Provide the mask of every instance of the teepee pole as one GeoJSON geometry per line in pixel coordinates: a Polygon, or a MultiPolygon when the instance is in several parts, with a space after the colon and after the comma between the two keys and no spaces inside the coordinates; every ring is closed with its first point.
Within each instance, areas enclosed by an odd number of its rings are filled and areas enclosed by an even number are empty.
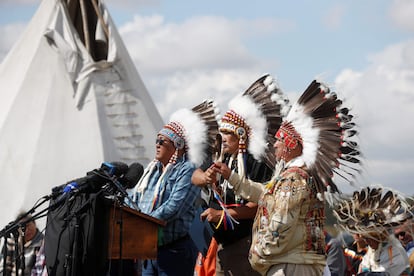
{"type": "Polygon", "coordinates": [[[86,8],[84,0],[80,0],[80,5],[82,17],[83,30],[84,34],[85,45],[88,52],[91,53],[91,47],[89,39],[88,19],[87,16],[86,8]]]}
{"type": "Polygon", "coordinates": [[[109,37],[109,32],[108,27],[105,23],[104,19],[100,11],[97,3],[96,0],[92,0],[92,3],[96,13],[99,19],[99,21],[105,33],[107,40],[109,37]]]}

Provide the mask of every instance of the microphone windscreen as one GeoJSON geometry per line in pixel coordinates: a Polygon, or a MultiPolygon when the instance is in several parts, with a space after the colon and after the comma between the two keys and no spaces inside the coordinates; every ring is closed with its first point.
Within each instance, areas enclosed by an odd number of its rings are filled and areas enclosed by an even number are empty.
{"type": "Polygon", "coordinates": [[[113,162],[106,162],[102,163],[101,168],[102,169],[112,176],[118,176],[118,177],[127,173],[128,169],[129,169],[127,164],[126,164],[122,162],[117,161],[113,162]]]}
{"type": "Polygon", "coordinates": [[[124,187],[124,188],[129,189],[133,188],[135,186],[142,176],[144,172],[144,170],[143,166],[139,163],[133,163],[129,166],[128,170],[122,179],[122,183],[124,187]]]}

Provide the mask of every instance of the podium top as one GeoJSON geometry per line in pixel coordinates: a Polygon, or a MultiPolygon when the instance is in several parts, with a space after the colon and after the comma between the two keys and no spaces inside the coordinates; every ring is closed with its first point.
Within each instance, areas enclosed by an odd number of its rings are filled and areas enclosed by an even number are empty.
{"type": "Polygon", "coordinates": [[[121,206],[120,207],[117,203],[115,208],[120,209],[122,208],[122,210],[134,216],[137,216],[142,218],[145,220],[150,221],[160,226],[164,227],[166,224],[166,222],[162,220],[160,220],[156,218],[141,212],[131,208],[130,207],[125,205],[121,206]]]}

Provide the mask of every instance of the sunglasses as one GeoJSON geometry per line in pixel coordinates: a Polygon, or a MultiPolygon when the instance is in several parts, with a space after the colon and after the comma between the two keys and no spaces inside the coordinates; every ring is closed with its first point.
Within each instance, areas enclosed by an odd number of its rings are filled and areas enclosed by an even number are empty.
{"type": "Polygon", "coordinates": [[[163,139],[157,138],[156,141],[156,145],[160,145],[161,146],[165,144],[169,144],[167,143],[169,142],[163,139]]]}

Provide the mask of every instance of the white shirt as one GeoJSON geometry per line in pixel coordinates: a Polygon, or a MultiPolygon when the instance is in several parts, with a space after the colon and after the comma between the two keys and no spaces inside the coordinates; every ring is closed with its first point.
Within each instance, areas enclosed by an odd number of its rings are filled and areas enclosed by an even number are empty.
{"type": "Polygon", "coordinates": [[[385,243],[380,244],[376,250],[369,247],[367,252],[364,256],[359,267],[359,272],[371,271],[374,272],[388,272],[392,276],[399,276],[406,268],[409,264],[407,254],[400,241],[395,238],[394,235],[390,235],[385,243]]]}

